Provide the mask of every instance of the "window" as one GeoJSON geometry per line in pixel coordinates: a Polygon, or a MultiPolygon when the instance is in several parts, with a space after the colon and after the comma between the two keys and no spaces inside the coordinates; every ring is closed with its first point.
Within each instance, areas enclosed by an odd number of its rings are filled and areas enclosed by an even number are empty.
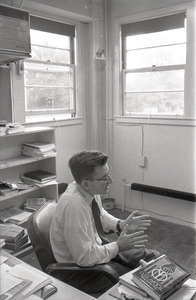
{"type": "Polygon", "coordinates": [[[185,18],[185,13],[178,14],[132,23],[122,25],[122,53],[123,95],[123,115],[153,115],[172,116],[176,115],[181,116],[184,114],[184,85],[186,54],[186,41],[185,18]]]}
{"type": "Polygon", "coordinates": [[[25,99],[25,108],[26,120],[27,122],[63,119],[75,116],[76,107],[75,94],[75,75],[74,52],[74,46],[75,28],[74,26],[56,22],[31,16],[30,20],[31,28],[30,32],[31,38],[31,58],[24,61],[24,77],[25,99]]]}

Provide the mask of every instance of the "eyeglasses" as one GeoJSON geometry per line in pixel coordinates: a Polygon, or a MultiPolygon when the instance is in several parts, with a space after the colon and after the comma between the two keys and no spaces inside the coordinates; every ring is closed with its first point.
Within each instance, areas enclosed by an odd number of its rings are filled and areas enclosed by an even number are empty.
{"type": "Polygon", "coordinates": [[[103,178],[94,178],[90,180],[95,181],[103,181],[108,182],[106,181],[112,180],[112,178],[110,174],[108,174],[107,177],[103,178]]]}

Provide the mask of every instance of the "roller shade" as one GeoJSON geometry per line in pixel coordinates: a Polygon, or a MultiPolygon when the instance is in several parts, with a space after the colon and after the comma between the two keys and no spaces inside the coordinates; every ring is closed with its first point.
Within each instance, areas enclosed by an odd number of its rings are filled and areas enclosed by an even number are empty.
{"type": "Polygon", "coordinates": [[[122,37],[124,37],[134,35],[144,34],[148,33],[164,31],[173,29],[182,28],[184,27],[184,21],[186,17],[185,11],[184,13],[180,13],[162,17],[131,23],[127,24],[123,24],[121,27],[122,31],[122,37]]]}
{"type": "Polygon", "coordinates": [[[71,37],[75,37],[75,26],[68,24],[62,23],[55,21],[37,17],[33,16],[30,16],[30,28],[33,29],[48,32],[63,35],[71,37]]]}

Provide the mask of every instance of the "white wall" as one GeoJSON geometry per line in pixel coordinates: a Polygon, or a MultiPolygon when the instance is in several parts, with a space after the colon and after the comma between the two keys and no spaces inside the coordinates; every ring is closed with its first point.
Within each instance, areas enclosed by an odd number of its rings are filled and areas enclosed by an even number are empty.
{"type": "MultiPolygon", "coordinates": [[[[190,1],[183,0],[156,0],[137,0],[133,1],[127,0],[105,0],[107,19],[106,25],[104,17],[104,6],[101,0],[74,0],[70,1],[34,0],[11,0],[13,6],[18,7],[23,4],[22,8],[27,9],[31,12],[58,20],[74,22],[82,22],[79,27],[80,32],[83,32],[84,39],[82,48],[79,53],[81,63],[78,67],[80,71],[79,84],[79,102],[80,116],[76,123],[68,120],[57,124],[49,123],[41,124],[45,126],[55,126],[56,130],[57,158],[57,173],[59,182],[70,182],[72,178],[67,163],[72,154],[85,148],[102,150],[109,154],[112,172],[115,182],[111,188],[110,196],[114,197],[117,201],[117,205],[121,208],[123,196],[122,178],[126,178],[129,183],[135,182],[182,190],[189,192],[195,192],[195,158],[194,154],[195,128],[191,122],[184,124],[159,125],[149,122],[143,123],[137,120],[136,125],[115,117],[119,115],[119,59],[118,55],[119,47],[116,42],[115,23],[117,19],[139,14],[147,15],[152,12],[155,16],[158,9],[166,9],[175,5],[187,5],[190,1]],[[106,54],[106,61],[95,60],[95,54],[99,47],[104,49],[106,54]],[[147,159],[147,164],[145,168],[139,167],[139,159],[142,153],[142,148],[147,159]],[[105,39],[105,24],[106,26],[106,42],[105,39]]],[[[132,191],[128,189],[126,197],[126,209],[138,208],[158,217],[189,225],[195,224],[195,216],[193,203],[181,200],[155,196],[132,191]]],[[[194,103],[195,85],[194,74],[190,72],[187,98],[194,112],[194,103]]],[[[15,106],[19,112],[20,103],[25,100],[21,90],[21,80],[16,80],[14,95],[15,106]]],[[[191,62],[189,69],[194,68],[194,46],[190,54],[191,62]]],[[[0,3],[10,5],[10,0],[0,0],[0,3]]]]}
{"type": "Polygon", "coordinates": [[[108,66],[108,77],[110,77],[108,89],[110,91],[108,100],[111,113],[108,124],[110,140],[109,149],[110,163],[112,167],[112,174],[115,183],[111,185],[110,196],[116,198],[118,207],[122,207],[125,200],[125,208],[130,210],[135,209],[150,213],[153,216],[174,222],[191,226],[195,226],[196,222],[195,213],[195,206],[193,202],[133,191],[129,187],[124,190],[122,182],[123,177],[129,185],[134,182],[193,193],[196,193],[195,176],[195,39],[193,9],[193,1],[183,1],[179,0],[165,1],[153,1],[149,0],[143,1],[127,1],[109,0],[107,3],[108,51],[109,55],[108,66]],[[143,18],[170,11],[174,11],[189,8],[189,26],[192,22],[192,26],[188,27],[188,38],[192,43],[189,51],[190,59],[187,68],[189,85],[187,87],[185,98],[188,105],[186,113],[186,120],[169,120],[126,118],[119,117],[120,115],[121,92],[120,85],[120,53],[119,44],[120,38],[119,31],[119,24],[125,22],[130,22],[130,20],[137,20],[137,15],[143,18]],[[147,158],[145,168],[139,166],[142,153],[147,158]]]}

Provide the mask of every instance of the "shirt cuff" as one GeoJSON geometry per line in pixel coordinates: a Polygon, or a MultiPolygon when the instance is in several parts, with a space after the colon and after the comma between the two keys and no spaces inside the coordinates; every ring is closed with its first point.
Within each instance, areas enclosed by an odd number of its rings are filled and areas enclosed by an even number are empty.
{"type": "Polygon", "coordinates": [[[105,245],[108,249],[111,255],[110,259],[111,258],[112,259],[116,257],[119,251],[119,246],[118,248],[117,242],[112,242],[110,243],[105,245]]]}

